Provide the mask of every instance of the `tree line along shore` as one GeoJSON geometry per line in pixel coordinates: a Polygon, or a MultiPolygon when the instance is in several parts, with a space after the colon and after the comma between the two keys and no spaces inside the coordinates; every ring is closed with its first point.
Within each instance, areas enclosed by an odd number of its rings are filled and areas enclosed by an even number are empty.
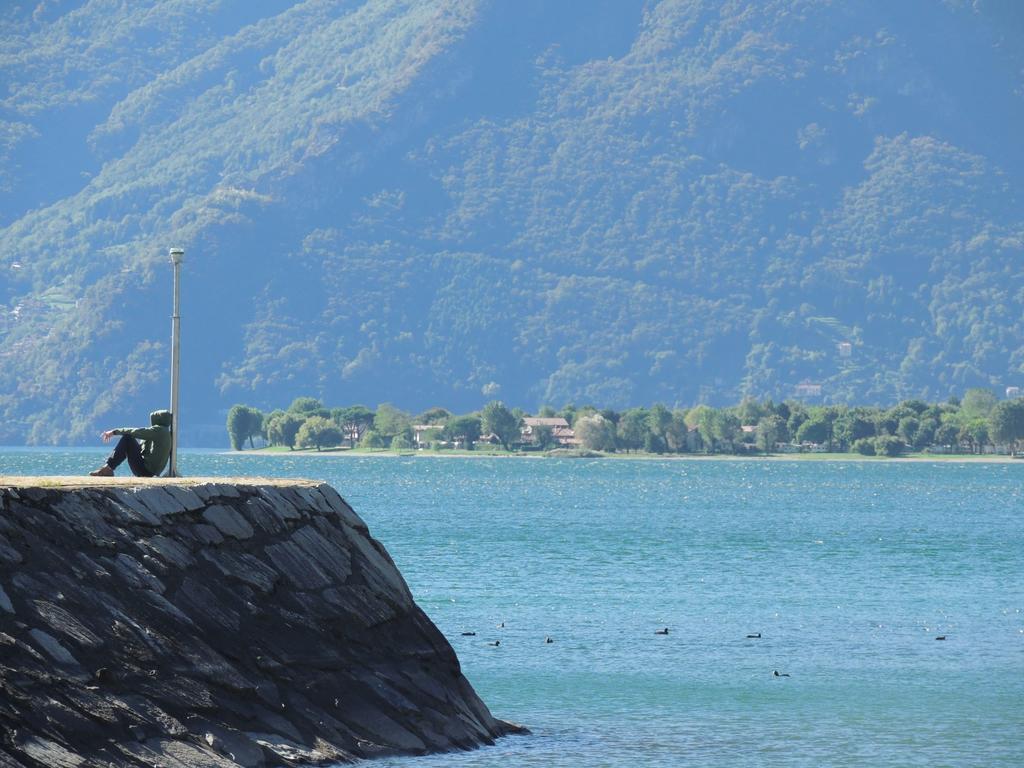
{"type": "Polygon", "coordinates": [[[1015,455],[1024,436],[1024,398],[1001,400],[989,389],[975,388],[939,404],[912,399],[890,406],[807,405],[801,402],[746,399],[737,405],[717,408],[706,405],[671,409],[662,404],[618,410],[568,404],[559,410],[545,405],[534,415],[495,400],[473,413],[455,414],[439,406],[414,415],[385,402],[374,410],[362,405],[327,407],[314,397],[298,397],[288,408],[267,412],[239,403],[228,410],[227,431],[233,449],[268,447],[294,449],[355,449],[409,451],[486,450],[511,453],[531,453],[558,450],[609,453],[756,455],[784,453],[843,453],[894,457],[913,452],[968,455],[991,454],[1015,455]]]}

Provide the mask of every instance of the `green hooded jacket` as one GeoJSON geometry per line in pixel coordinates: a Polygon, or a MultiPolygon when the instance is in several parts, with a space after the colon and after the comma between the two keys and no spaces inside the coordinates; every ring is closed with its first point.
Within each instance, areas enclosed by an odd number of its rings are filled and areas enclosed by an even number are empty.
{"type": "Polygon", "coordinates": [[[169,458],[171,446],[171,435],[172,413],[167,410],[159,410],[151,413],[150,418],[152,426],[147,428],[120,428],[112,430],[113,435],[126,435],[143,441],[142,454],[146,467],[153,476],[158,476],[163,470],[169,458]]]}

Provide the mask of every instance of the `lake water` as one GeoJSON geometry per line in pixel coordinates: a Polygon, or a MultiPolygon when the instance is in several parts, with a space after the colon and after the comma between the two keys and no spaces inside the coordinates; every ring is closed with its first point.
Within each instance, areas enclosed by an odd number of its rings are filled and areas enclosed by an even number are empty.
{"type": "MultiPolygon", "coordinates": [[[[549,460],[519,459],[256,457],[198,453],[184,453],[179,462],[184,475],[296,476],[327,480],[351,503],[390,551],[420,604],[453,643],[467,676],[496,716],[525,724],[534,732],[470,753],[377,761],[373,765],[409,768],[491,766],[1021,766],[1024,754],[1024,465],[862,462],[549,460]]],[[[0,451],[0,474],[79,474],[99,465],[102,451],[0,451]]]]}

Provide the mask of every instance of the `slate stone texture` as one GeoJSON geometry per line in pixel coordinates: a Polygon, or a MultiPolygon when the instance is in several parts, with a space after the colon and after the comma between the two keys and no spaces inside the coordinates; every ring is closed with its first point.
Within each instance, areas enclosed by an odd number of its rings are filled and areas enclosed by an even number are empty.
{"type": "Polygon", "coordinates": [[[495,719],[464,677],[451,646],[415,602],[388,553],[334,488],[310,483],[175,482],[126,488],[125,483],[27,486],[24,481],[0,489],[0,766],[34,768],[56,766],[277,766],[332,763],[393,754],[416,754],[478,747],[523,728],[495,719]]]}

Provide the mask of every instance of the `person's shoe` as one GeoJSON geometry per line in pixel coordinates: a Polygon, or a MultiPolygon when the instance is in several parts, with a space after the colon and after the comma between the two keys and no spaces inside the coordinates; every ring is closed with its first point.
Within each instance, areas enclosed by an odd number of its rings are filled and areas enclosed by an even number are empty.
{"type": "Polygon", "coordinates": [[[114,471],[110,467],[109,465],[105,464],[98,469],[94,471],[89,473],[90,476],[99,477],[110,477],[114,475],[114,471]]]}

